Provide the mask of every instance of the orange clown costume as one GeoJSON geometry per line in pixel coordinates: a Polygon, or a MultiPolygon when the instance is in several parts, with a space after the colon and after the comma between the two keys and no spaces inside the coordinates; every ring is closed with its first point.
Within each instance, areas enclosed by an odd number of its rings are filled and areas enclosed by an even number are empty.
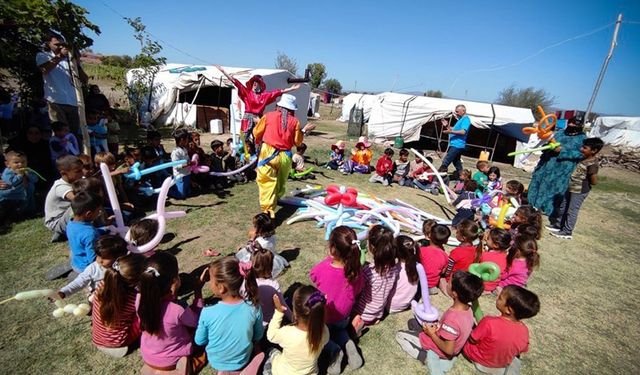
{"type": "Polygon", "coordinates": [[[285,185],[292,166],[292,154],[291,150],[293,146],[299,146],[303,140],[303,134],[299,123],[294,114],[297,107],[294,96],[289,94],[283,94],[277,105],[276,111],[269,112],[263,116],[255,127],[253,133],[257,144],[261,144],[258,160],[256,181],[258,185],[261,210],[274,217],[277,200],[285,194],[285,185]]]}

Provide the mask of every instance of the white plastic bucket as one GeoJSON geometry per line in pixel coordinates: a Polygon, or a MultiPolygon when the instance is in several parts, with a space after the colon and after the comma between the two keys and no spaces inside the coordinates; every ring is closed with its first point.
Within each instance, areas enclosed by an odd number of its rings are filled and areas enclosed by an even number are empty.
{"type": "Polygon", "coordinates": [[[213,134],[223,134],[223,125],[222,120],[218,119],[212,119],[214,120],[210,120],[210,133],[213,134]]]}

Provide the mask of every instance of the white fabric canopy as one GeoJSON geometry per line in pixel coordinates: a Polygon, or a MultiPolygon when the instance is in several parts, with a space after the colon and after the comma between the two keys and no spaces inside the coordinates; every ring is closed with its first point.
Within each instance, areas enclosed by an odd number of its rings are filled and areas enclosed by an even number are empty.
{"type": "Polygon", "coordinates": [[[589,134],[590,137],[599,137],[607,144],[618,146],[636,148],[640,147],[640,117],[598,117],[594,123],[591,131],[589,134]]]}
{"type": "Polygon", "coordinates": [[[377,101],[377,95],[361,94],[355,93],[351,93],[344,97],[343,99],[341,116],[336,121],[344,122],[348,122],[350,117],[351,110],[355,107],[359,109],[363,109],[363,121],[366,122],[369,120],[371,110],[373,106],[377,101]]]}
{"type": "MultiPolygon", "coordinates": [[[[196,126],[196,110],[188,103],[178,103],[179,92],[194,91],[204,87],[217,86],[222,82],[222,86],[232,87],[232,97],[230,107],[230,122],[232,133],[236,134],[235,129],[240,129],[240,123],[244,109],[244,105],[240,99],[236,89],[230,81],[226,79],[216,67],[207,65],[165,64],[156,75],[154,79],[154,89],[149,108],[147,108],[148,99],[144,101],[143,112],[147,111],[151,112],[151,121],[161,125],[176,125],[196,126]]],[[[286,79],[295,77],[286,70],[224,67],[225,71],[236,78],[244,85],[254,74],[262,75],[268,90],[283,89],[291,86],[286,79]]],[[[295,114],[303,127],[307,122],[307,110],[309,101],[310,89],[309,84],[302,84],[299,89],[290,93],[296,97],[297,104],[299,109],[295,114]]],[[[134,69],[128,71],[126,75],[127,83],[131,84],[135,78],[134,69]]],[[[265,111],[269,111],[275,109],[275,104],[271,104],[265,111]]]]}
{"type": "Polygon", "coordinates": [[[394,93],[382,93],[377,96],[377,101],[372,108],[368,124],[369,138],[386,140],[400,136],[407,142],[419,140],[422,126],[429,121],[434,121],[449,116],[459,104],[465,105],[469,117],[473,126],[482,129],[489,129],[491,125],[498,126],[509,124],[529,124],[534,122],[534,118],[530,109],[452,99],[445,99],[394,93]]]}

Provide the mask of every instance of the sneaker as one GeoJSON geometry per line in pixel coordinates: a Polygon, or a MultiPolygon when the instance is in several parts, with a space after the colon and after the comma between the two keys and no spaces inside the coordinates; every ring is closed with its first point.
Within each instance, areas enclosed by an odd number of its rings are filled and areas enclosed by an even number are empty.
{"type": "Polygon", "coordinates": [[[357,347],[353,340],[349,340],[345,346],[345,350],[348,362],[350,368],[354,370],[362,367],[363,363],[363,359],[358,351],[357,347]]]}
{"type": "Polygon", "coordinates": [[[63,242],[67,241],[67,237],[66,234],[57,232],[54,232],[52,236],[51,241],[53,243],[63,242]]]}
{"type": "Polygon", "coordinates": [[[409,341],[402,338],[401,337],[406,334],[414,336],[416,332],[399,331],[396,337],[396,342],[400,345],[402,349],[412,357],[418,359],[424,366],[427,362],[427,354],[426,350],[421,347],[415,345],[409,341]]]}
{"type": "Polygon", "coordinates": [[[563,233],[564,232],[551,232],[550,235],[561,239],[571,240],[572,239],[572,235],[563,233]]]}
{"type": "Polygon", "coordinates": [[[556,227],[552,225],[546,225],[545,227],[548,231],[553,232],[558,232],[562,229],[557,227],[556,227]]]}
{"type": "Polygon", "coordinates": [[[344,355],[342,351],[343,350],[338,350],[333,361],[332,361],[327,369],[327,374],[332,375],[339,375],[341,372],[342,368],[342,362],[344,355]]]}

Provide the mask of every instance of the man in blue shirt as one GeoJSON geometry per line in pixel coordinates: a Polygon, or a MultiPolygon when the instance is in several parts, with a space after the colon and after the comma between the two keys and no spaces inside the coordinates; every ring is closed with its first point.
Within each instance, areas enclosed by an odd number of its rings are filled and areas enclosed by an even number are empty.
{"type": "Polygon", "coordinates": [[[461,156],[466,146],[466,140],[471,123],[469,118],[466,114],[466,107],[463,105],[456,106],[454,115],[458,121],[453,128],[450,128],[448,120],[442,119],[443,133],[449,134],[449,148],[438,171],[448,171],[448,167],[452,162],[458,174],[464,169],[461,162],[461,156]]]}

